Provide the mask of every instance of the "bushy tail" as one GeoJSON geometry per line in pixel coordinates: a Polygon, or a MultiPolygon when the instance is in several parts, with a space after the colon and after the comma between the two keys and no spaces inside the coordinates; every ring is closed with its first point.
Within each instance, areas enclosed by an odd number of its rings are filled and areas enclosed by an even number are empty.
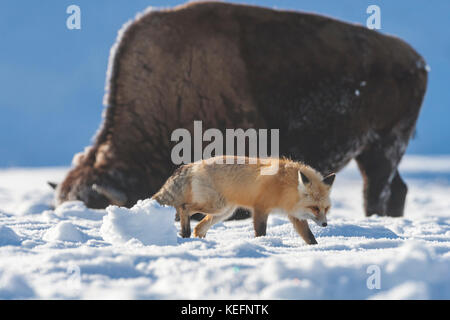
{"type": "Polygon", "coordinates": [[[186,165],[178,168],[155,195],[152,196],[152,199],[155,199],[159,204],[163,205],[167,205],[175,207],[182,205],[185,201],[185,196],[186,192],[190,185],[190,166],[186,165]]]}

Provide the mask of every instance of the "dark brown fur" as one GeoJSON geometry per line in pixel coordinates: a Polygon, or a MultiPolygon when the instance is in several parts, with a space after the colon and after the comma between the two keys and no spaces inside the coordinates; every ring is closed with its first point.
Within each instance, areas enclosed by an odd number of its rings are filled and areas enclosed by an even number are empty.
{"type": "Polygon", "coordinates": [[[423,58],[402,40],[354,25],[317,15],[222,3],[193,3],[173,10],[153,11],[136,20],[126,30],[114,55],[104,122],[93,146],[70,172],[62,184],[57,187],[56,202],[78,199],[84,201],[89,207],[102,208],[112,202],[110,198],[92,188],[93,183],[126,195],[125,206],[131,206],[139,199],[148,198],[159,189],[175,169],[169,156],[174,143],[169,140],[172,130],[185,127],[192,132],[194,120],[203,120],[203,130],[210,128],[280,128],[280,154],[311,165],[324,175],[341,170],[351,159],[356,159],[363,175],[366,214],[402,215],[407,188],[397,170],[415,125],[426,89],[427,75],[423,58]]]}

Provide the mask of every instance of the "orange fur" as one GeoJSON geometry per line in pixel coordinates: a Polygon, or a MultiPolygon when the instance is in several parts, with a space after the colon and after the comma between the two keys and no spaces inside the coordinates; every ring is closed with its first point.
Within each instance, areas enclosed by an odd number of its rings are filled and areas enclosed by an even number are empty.
{"type": "Polygon", "coordinates": [[[326,215],[330,207],[329,195],[334,176],[329,180],[307,165],[287,159],[261,159],[241,157],[224,156],[199,161],[182,167],[176,172],[153,198],[161,203],[175,206],[182,222],[182,236],[190,237],[189,217],[198,211],[207,215],[194,229],[194,235],[198,237],[204,237],[207,231],[213,224],[225,219],[231,215],[238,206],[249,209],[253,214],[254,227],[256,236],[265,235],[267,217],[271,212],[280,211],[288,214],[298,233],[304,238],[307,243],[316,243],[305,219],[311,219],[321,225],[326,226],[326,215]],[[278,168],[270,175],[261,174],[269,168],[278,168]],[[175,185],[180,192],[174,196],[175,185]],[[304,179],[300,178],[300,171],[304,179]]]}

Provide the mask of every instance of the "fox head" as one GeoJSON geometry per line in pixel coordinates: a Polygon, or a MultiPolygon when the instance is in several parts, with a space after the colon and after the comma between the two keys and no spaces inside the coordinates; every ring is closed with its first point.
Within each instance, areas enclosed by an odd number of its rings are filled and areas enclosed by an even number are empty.
{"type": "Polygon", "coordinates": [[[335,178],[335,173],[329,175],[324,178],[320,175],[314,172],[311,172],[309,178],[306,174],[299,170],[298,173],[298,186],[299,200],[293,213],[295,217],[302,220],[311,219],[320,226],[325,227],[327,226],[327,214],[329,211],[331,206],[330,195],[331,188],[335,178]]]}

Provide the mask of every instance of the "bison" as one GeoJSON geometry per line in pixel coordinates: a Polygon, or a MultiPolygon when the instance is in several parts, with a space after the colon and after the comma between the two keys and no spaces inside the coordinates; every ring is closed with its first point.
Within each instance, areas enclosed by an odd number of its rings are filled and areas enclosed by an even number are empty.
{"type": "Polygon", "coordinates": [[[341,170],[350,160],[355,159],[364,178],[364,203],[366,215],[403,216],[407,188],[398,171],[398,166],[413,133],[426,89],[427,69],[424,59],[409,45],[400,39],[357,25],[314,14],[216,2],[196,2],[171,9],[147,11],[123,28],[111,53],[103,122],[92,146],[76,157],[74,166],[56,189],[55,204],[70,200],[81,200],[90,208],[103,208],[111,204],[131,207],[137,200],[150,197],[160,188],[176,167],[170,157],[172,147],[171,134],[177,128],[193,129],[193,120],[202,120],[204,128],[217,128],[223,132],[227,128],[279,128],[279,154],[312,166],[324,175],[341,170]]]}

